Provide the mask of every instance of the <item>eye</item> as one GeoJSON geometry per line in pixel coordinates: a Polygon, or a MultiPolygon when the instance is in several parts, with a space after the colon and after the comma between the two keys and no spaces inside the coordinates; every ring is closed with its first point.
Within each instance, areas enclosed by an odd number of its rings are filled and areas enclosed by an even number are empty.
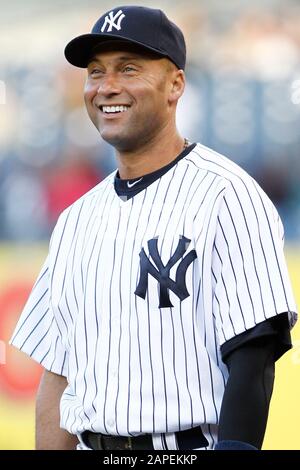
{"type": "Polygon", "coordinates": [[[135,67],[131,65],[126,65],[123,69],[124,72],[126,73],[135,72],[137,70],[136,67],[135,67]]]}
{"type": "Polygon", "coordinates": [[[96,77],[94,76],[98,76],[103,73],[100,69],[95,67],[96,68],[91,68],[89,71],[89,76],[96,77]]]}

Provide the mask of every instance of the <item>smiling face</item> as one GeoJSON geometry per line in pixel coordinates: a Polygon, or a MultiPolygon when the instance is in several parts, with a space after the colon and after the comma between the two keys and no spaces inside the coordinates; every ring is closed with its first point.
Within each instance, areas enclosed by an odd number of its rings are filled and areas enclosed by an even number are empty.
{"type": "Polygon", "coordinates": [[[146,53],[135,47],[119,44],[117,51],[115,43],[112,50],[110,45],[96,52],[89,62],[88,67],[88,74],[85,86],[84,98],[89,116],[103,138],[121,152],[126,152],[135,150],[150,143],[165,127],[175,125],[175,116],[176,104],[184,89],[184,73],[179,70],[167,59],[146,53]]]}

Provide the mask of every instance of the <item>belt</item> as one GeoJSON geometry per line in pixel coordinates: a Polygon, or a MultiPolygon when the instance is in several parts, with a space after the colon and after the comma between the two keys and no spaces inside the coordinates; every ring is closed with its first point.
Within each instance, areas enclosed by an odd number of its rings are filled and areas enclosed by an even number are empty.
{"type": "MultiPolygon", "coordinates": [[[[90,431],[85,431],[80,435],[87,446],[94,450],[154,450],[152,438],[152,434],[144,434],[132,437],[130,436],[121,436],[107,435],[99,433],[94,433],[90,431]]],[[[190,450],[208,446],[209,444],[202,431],[201,427],[199,426],[187,430],[175,432],[175,434],[179,450],[190,450]]],[[[166,442],[165,437],[163,437],[165,443],[166,442]]],[[[166,436],[163,433],[162,436],[166,436]]]]}

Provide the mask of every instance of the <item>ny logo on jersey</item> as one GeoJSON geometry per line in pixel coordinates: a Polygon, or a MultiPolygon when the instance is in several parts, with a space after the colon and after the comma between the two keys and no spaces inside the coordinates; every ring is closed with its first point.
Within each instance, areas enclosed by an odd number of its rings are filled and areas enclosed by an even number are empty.
{"type": "Polygon", "coordinates": [[[192,250],[184,257],[178,266],[176,272],[176,280],[170,279],[170,270],[183,256],[187,250],[191,240],[183,236],[181,236],[175,251],[166,265],[163,264],[158,251],[158,239],[155,238],[148,241],[149,254],[149,258],[147,256],[144,249],[141,250],[140,255],[140,279],[134,294],[144,299],[145,299],[148,286],[148,275],[150,274],[159,282],[159,308],[174,307],[170,300],[169,291],[170,290],[179,297],[181,301],[188,297],[189,293],[186,286],[186,273],[189,266],[197,257],[196,251],[192,250]],[[154,261],[155,265],[149,260],[150,257],[154,261]]]}
{"type": "Polygon", "coordinates": [[[114,15],[111,11],[108,16],[105,16],[105,21],[101,29],[101,32],[105,32],[105,29],[108,25],[108,28],[106,32],[111,32],[113,27],[119,31],[121,28],[121,23],[124,18],[125,18],[125,14],[123,14],[122,10],[120,10],[114,15]],[[115,22],[117,19],[117,23],[115,22]]]}

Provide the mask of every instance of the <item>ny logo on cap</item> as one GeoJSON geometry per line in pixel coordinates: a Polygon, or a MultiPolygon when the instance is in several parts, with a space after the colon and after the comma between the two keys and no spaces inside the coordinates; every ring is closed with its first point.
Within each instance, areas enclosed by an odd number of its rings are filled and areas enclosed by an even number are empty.
{"type": "Polygon", "coordinates": [[[124,18],[125,18],[125,14],[123,14],[122,10],[119,10],[114,16],[113,12],[110,12],[108,16],[105,16],[105,21],[101,29],[101,32],[105,32],[105,28],[108,26],[107,32],[111,32],[113,27],[118,30],[122,29],[121,28],[121,23],[124,18]],[[115,22],[117,19],[117,23],[115,22]]]}

